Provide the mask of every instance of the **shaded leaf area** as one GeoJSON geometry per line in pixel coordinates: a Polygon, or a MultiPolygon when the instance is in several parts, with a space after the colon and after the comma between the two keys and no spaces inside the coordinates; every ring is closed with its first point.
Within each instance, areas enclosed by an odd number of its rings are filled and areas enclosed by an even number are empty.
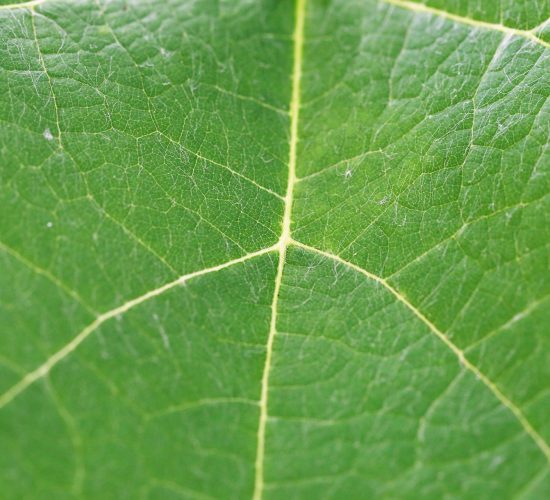
{"type": "Polygon", "coordinates": [[[186,496],[237,497],[252,492],[254,459],[259,408],[258,397],[271,309],[276,259],[273,253],[195,280],[145,303],[99,328],[90,339],[55,369],[45,381],[32,386],[14,402],[0,411],[0,422],[2,449],[0,464],[3,489],[15,499],[39,493],[44,496],[129,497],[160,494],[165,490],[186,496]],[[22,473],[30,479],[22,482],[22,473]]]}

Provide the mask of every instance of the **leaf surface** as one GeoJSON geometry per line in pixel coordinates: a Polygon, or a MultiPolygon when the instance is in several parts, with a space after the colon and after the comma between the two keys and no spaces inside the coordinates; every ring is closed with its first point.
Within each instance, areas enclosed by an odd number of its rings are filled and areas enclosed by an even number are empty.
{"type": "Polygon", "coordinates": [[[0,489],[6,498],[541,498],[550,496],[550,200],[550,105],[549,6],[547,1],[320,1],[95,1],[41,0],[20,4],[1,0],[0,11],[0,489]]]}

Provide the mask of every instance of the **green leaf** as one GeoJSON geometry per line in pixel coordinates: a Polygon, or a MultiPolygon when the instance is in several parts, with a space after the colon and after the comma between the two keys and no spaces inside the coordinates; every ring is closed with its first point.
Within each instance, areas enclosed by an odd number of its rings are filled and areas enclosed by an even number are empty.
{"type": "Polygon", "coordinates": [[[548,498],[550,494],[550,100],[550,6],[546,0],[426,0],[425,4],[398,0],[225,0],[37,0],[20,4],[0,0],[0,493],[1,498],[548,498]]]}

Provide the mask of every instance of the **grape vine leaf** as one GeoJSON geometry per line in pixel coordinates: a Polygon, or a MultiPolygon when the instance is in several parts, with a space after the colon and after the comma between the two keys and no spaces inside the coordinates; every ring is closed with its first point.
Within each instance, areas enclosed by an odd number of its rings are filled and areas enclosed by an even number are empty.
{"type": "Polygon", "coordinates": [[[550,497],[550,102],[550,6],[547,0],[427,0],[423,2],[356,0],[36,0],[24,3],[0,0],[0,494],[5,498],[544,498],[550,497]]]}

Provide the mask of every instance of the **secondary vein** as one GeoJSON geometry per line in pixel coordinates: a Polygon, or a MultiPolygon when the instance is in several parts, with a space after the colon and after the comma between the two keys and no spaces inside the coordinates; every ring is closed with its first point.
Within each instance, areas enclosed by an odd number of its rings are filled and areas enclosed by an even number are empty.
{"type": "Polygon", "coordinates": [[[536,31],[538,27],[531,30],[524,30],[512,28],[501,24],[491,23],[470,18],[451,13],[438,9],[427,6],[421,3],[404,0],[380,0],[386,3],[391,4],[404,9],[414,12],[434,15],[440,17],[459,23],[479,28],[502,32],[506,34],[510,34],[527,39],[546,48],[550,48],[550,44],[536,35],[536,31]]]}
{"type": "Polygon", "coordinates": [[[36,381],[47,375],[51,369],[70,354],[96,330],[105,322],[124,313],[138,305],[194,278],[215,272],[277,250],[280,247],[276,245],[253,252],[232,260],[212,267],[189,273],[129,301],[116,308],[106,312],[98,316],[67,344],[51,356],[40,366],[26,375],[17,383],[0,396],[0,410],[36,381]]]}
{"type": "Polygon", "coordinates": [[[543,438],[534,428],[518,406],[509,399],[492,380],[491,380],[476,366],[467,359],[463,351],[456,345],[432,322],[414,305],[386,280],[336,255],[305,244],[292,239],[291,244],[311,252],[319,254],[327,258],[340,263],[347,267],[352,269],[379,283],[389,291],[415,315],[419,319],[455,354],[462,366],[463,366],[472,373],[492,392],[503,405],[510,410],[525,431],[532,439],[545,456],[550,463],[550,447],[543,438]]]}
{"type": "Polygon", "coordinates": [[[26,2],[16,3],[1,5],[0,6],[0,10],[4,10],[21,9],[25,8],[32,9],[35,7],[40,5],[46,2],[48,0],[32,0],[26,2]]]}
{"type": "Polygon", "coordinates": [[[268,415],[269,378],[272,361],[274,340],[276,335],[277,312],[287,248],[291,242],[291,220],[294,186],[296,182],[296,165],[300,100],[300,90],[302,71],[302,62],[304,38],[304,28],[306,0],[297,0],[295,6],[295,24],[293,38],[293,59],[290,116],[289,168],[281,235],[278,243],[279,259],[271,308],[271,317],[266,349],[266,355],[261,385],[260,408],[255,466],[255,478],[253,500],[259,500],[263,497],[264,483],[265,444],[268,415]]]}

